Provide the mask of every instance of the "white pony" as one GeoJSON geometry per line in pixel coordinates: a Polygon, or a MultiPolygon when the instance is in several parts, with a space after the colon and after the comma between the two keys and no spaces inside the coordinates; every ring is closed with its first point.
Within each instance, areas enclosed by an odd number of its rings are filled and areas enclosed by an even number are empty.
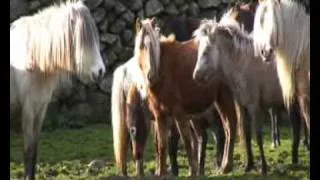
{"type": "Polygon", "coordinates": [[[310,100],[310,16],[305,11],[303,6],[291,0],[261,0],[256,11],[253,34],[255,47],[255,54],[264,57],[266,57],[273,53],[274,53],[276,57],[277,71],[284,98],[284,103],[289,110],[290,108],[297,98],[302,114],[305,121],[309,132],[310,130],[310,116],[309,112],[310,100]]]}
{"type": "Polygon", "coordinates": [[[88,83],[92,81],[100,81],[105,73],[105,67],[99,51],[99,38],[97,28],[88,8],[80,1],[78,2],[68,2],[58,5],[54,5],[41,11],[34,15],[22,17],[11,24],[10,33],[10,118],[18,115],[22,121],[22,125],[24,145],[24,151],[25,179],[35,179],[35,168],[37,153],[37,146],[39,136],[48,105],[51,99],[53,91],[56,86],[57,78],[63,73],[76,73],[84,83],[88,83]]]}

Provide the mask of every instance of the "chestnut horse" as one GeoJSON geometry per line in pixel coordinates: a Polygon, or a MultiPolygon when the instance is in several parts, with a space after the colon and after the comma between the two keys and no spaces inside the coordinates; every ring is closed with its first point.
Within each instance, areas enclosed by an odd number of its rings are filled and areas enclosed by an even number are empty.
{"type": "Polygon", "coordinates": [[[177,125],[185,145],[192,176],[196,174],[197,168],[194,156],[190,142],[192,138],[189,126],[188,119],[192,118],[194,114],[202,113],[214,105],[219,113],[222,120],[226,137],[226,142],[224,148],[224,153],[221,168],[222,172],[227,172],[231,170],[233,165],[233,158],[232,160],[235,139],[236,123],[236,112],[232,94],[229,88],[223,82],[223,77],[219,77],[209,85],[204,86],[197,83],[192,79],[192,73],[195,66],[197,55],[197,46],[193,40],[181,43],[174,40],[174,38],[161,38],[154,19],[147,19],[137,23],[137,33],[135,41],[135,56],[144,78],[143,81],[139,82],[140,91],[147,96],[148,105],[155,119],[155,127],[157,139],[157,166],[158,164],[157,174],[162,175],[166,174],[166,158],[168,138],[168,128],[174,122],[167,116],[173,116],[177,125]]]}

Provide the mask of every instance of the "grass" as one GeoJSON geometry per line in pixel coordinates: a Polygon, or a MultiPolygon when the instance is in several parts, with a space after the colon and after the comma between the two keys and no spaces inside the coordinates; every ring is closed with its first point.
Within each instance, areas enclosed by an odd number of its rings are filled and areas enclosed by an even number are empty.
{"type": "MultiPolygon", "coordinates": [[[[112,132],[110,125],[93,125],[80,129],[72,130],[68,129],[51,131],[42,133],[38,152],[37,179],[112,179],[117,179],[118,171],[114,164],[112,132]],[[99,168],[89,168],[88,164],[93,160],[101,160],[105,164],[99,168]]],[[[218,175],[215,165],[215,148],[212,136],[209,136],[209,143],[207,147],[207,154],[205,168],[205,179],[241,179],[245,180],[255,179],[259,180],[266,179],[279,179],[283,180],[296,179],[310,179],[310,162],[309,153],[301,143],[299,151],[299,165],[295,167],[291,166],[291,129],[287,128],[281,127],[281,146],[274,150],[271,148],[270,135],[268,128],[270,126],[265,126],[264,146],[268,165],[268,176],[262,177],[258,171],[254,171],[249,173],[244,174],[245,152],[243,148],[237,143],[235,148],[234,157],[234,171],[225,175],[218,175]]],[[[11,133],[10,140],[10,175],[11,179],[22,179],[23,175],[22,152],[22,137],[16,133],[11,133]]],[[[154,144],[151,136],[150,136],[145,154],[145,163],[144,168],[147,179],[155,179],[152,175],[156,167],[155,162],[154,144]]],[[[180,174],[179,179],[187,179],[188,169],[188,165],[185,150],[181,147],[178,154],[178,160],[180,167],[180,174]]],[[[259,170],[260,165],[259,158],[259,152],[255,140],[253,141],[255,162],[259,170]]],[[[135,166],[129,154],[128,167],[128,172],[131,177],[135,175],[135,166]]]]}

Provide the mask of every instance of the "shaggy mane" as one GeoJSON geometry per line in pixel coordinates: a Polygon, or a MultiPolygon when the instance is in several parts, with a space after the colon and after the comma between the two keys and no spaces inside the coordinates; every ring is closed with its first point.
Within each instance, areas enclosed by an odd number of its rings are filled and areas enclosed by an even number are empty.
{"type": "MultiPolygon", "coordinates": [[[[69,72],[75,72],[75,58],[81,63],[84,57],[83,51],[87,48],[98,46],[100,45],[95,42],[99,42],[97,29],[96,29],[94,20],[90,15],[89,9],[80,1],[66,1],[68,2],[58,4],[56,3],[52,6],[46,8],[33,15],[23,17],[15,21],[11,24],[10,31],[18,31],[25,36],[28,49],[27,50],[27,69],[30,71],[38,70],[45,74],[50,73],[54,73],[58,70],[63,70],[69,72]]],[[[83,68],[80,66],[79,71],[83,68]]]]}

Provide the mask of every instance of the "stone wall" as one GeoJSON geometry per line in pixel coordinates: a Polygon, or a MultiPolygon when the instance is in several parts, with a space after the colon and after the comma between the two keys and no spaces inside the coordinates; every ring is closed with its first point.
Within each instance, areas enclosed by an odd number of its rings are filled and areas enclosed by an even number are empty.
{"type": "MultiPolygon", "coordinates": [[[[86,118],[90,122],[105,122],[110,116],[110,98],[112,78],[112,73],[115,68],[127,60],[133,55],[134,35],[134,23],[137,17],[144,18],[154,16],[161,20],[161,19],[172,16],[178,16],[204,18],[210,18],[220,14],[225,10],[228,5],[237,0],[84,0],[85,4],[89,7],[98,27],[100,36],[100,48],[102,56],[105,62],[108,73],[100,85],[92,87],[87,87],[78,82],[74,77],[72,81],[65,81],[62,86],[57,88],[50,106],[49,114],[74,113],[86,118]]],[[[10,0],[10,20],[12,21],[22,15],[31,14],[53,3],[53,0],[10,0]]],[[[309,0],[305,1],[309,4],[309,0]]]]}

